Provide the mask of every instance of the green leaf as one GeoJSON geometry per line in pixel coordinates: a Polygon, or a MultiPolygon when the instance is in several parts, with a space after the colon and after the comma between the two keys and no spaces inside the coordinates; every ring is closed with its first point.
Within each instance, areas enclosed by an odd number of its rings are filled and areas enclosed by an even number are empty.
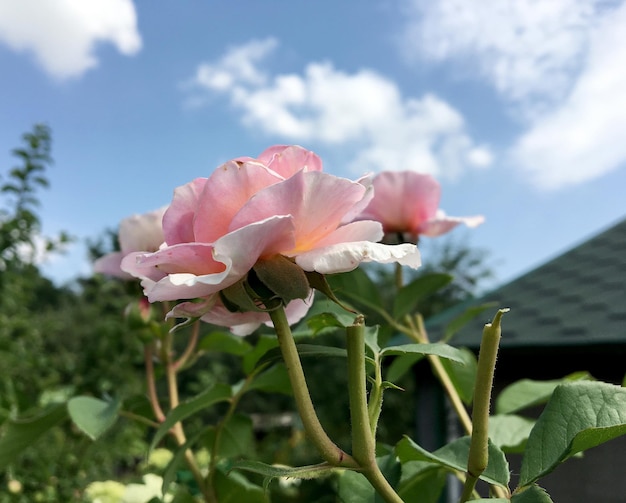
{"type": "Polygon", "coordinates": [[[186,488],[178,488],[173,500],[171,500],[171,503],[197,503],[197,499],[187,492],[186,488]]]}
{"type": "Polygon", "coordinates": [[[590,375],[586,372],[578,372],[569,375],[562,379],[540,381],[527,379],[523,379],[515,382],[503,389],[498,396],[495,403],[495,409],[497,414],[509,414],[530,407],[542,404],[547,402],[556,387],[566,382],[589,379],[590,375]]]}
{"type": "MultiPolygon", "coordinates": [[[[293,329],[294,340],[300,337],[309,337],[315,335],[321,331],[326,332],[330,332],[339,328],[343,328],[352,324],[355,318],[355,314],[346,310],[336,303],[322,297],[316,299],[304,320],[293,329]],[[312,328],[307,322],[321,314],[331,314],[337,321],[329,320],[330,326],[325,328],[322,326],[317,332],[313,332],[312,328]],[[340,326],[331,326],[337,324],[340,326]]],[[[317,328],[317,322],[313,322],[313,327],[317,328]]]]}
{"type": "Polygon", "coordinates": [[[366,346],[375,354],[380,353],[380,347],[378,343],[378,332],[379,326],[369,327],[365,326],[365,339],[364,341],[366,346]]]}
{"type": "Polygon", "coordinates": [[[425,355],[417,353],[411,353],[396,357],[389,367],[386,373],[386,379],[393,382],[399,380],[403,376],[419,361],[423,359],[425,355]]]}
{"type": "MultiPolygon", "coordinates": [[[[511,499],[511,503],[554,503],[550,497],[544,489],[534,484],[520,492],[513,495],[511,499]]],[[[494,501],[492,500],[486,500],[489,501],[494,501]]]]}
{"type": "Polygon", "coordinates": [[[287,395],[292,395],[292,390],[290,381],[285,366],[282,364],[278,364],[273,366],[256,376],[248,388],[250,390],[256,390],[271,393],[281,393],[287,395]]]}
{"type": "Polygon", "coordinates": [[[469,307],[465,311],[455,318],[446,326],[442,340],[442,342],[447,342],[463,327],[472,320],[487,310],[490,310],[498,306],[498,302],[488,302],[481,305],[469,307]]]}
{"type": "Polygon", "coordinates": [[[580,381],[560,385],[555,390],[547,405],[530,434],[522,463],[520,478],[520,486],[524,486],[532,483],[542,476],[552,471],[558,464],[577,453],[601,444],[626,433],[626,388],[600,382],[580,381]]]}
{"type": "Polygon", "coordinates": [[[429,354],[463,363],[464,359],[463,353],[460,349],[441,343],[426,343],[424,344],[408,344],[383,348],[380,353],[382,357],[392,355],[404,355],[414,353],[425,355],[429,354]]]}
{"type": "MultiPolygon", "coordinates": [[[[346,358],[347,356],[346,349],[329,346],[306,344],[297,344],[296,347],[301,358],[310,357],[339,357],[346,358]]],[[[282,361],[282,354],[280,348],[274,348],[270,350],[258,361],[257,365],[269,364],[282,361]]]]}
{"type": "Polygon", "coordinates": [[[76,426],[94,441],[107,431],[117,421],[120,404],[117,400],[109,402],[92,397],[84,396],[71,398],[67,403],[67,407],[70,417],[76,426]]]}
{"type": "MultiPolygon", "coordinates": [[[[467,464],[469,455],[470,437],[466,436],[456,440],[431,453],[422,448],[408,437],[403,438],[396,446],[396,452],[402,463],[409,461],[427,461],[441,465],[450,469],[463,472],[467,471],[467,464]]],[[[488,452],[489,459],[487,467],[480,477],[481,480],[504,487],[508,487],[509,477],[509,465],[502,451],[489,441],[488,452]]]]}
{"type": "Polygon", "coordinates": [[[283,477],[301,479],[311,479],[325,477],[335,472],[344,470],[325,463],[299,467],[293,467],[278,465],[269,465],[259,461],[245,460],[242,460],[233,462],[232,469],[244,470],[262,475],[266,478],[266,486],[273,479],[283,477]]]}
{"type": "Polygon", "coordinates": [[[67,409],[65,404],[59,404],[48,408],[37,416],[21,419],[10,419],[3,426],[4,434],[0,440],[0,469],[4,469],[9,464],[14,461],[19,453],[36,442],[40,437],[53,427],[58,425],[67,418],[67,409]]]}
{"type": "MultiPolygon", "coordinates": [[[[249,417],[242,414],[235,414],[226,423],[221,426],[221,431],[218,452],[211,452],[211,456],[217,455],[219,458],[254,457],[254,445],[253,426],[252,421],[249,417]]],[[[209,428],[204,445],[213,446],[217,427],[213,426],[209,428]]]]}
{"type": "MultiPolygon", "coordinates": [[[[384,501],[375,491],[371,485],[363,475],[354,471],[346,470],[341,475],[338,480],[339,492],[339,497],[343,503],[362,503],[366,502],[383,503],[384,501]]],[[[392,452],[392,454],[376,458],[377,463],[383,474],[391,486],[395,488],[399,483],[401,472],[401,466],[397,461],[395,456],[392,452]]]]}
{"type": "Polygon", "coordinates": [[[457,392],[462,400],[466,405],[470,405],[473,400],[474,388],[477,369],[477,360],[473,352],[466,348],[457,348],[460,350],[463,360],[462,364],[452,360],[444,359],[441,362],[457,392]]]}
{"type": "Polygon", "coordinates": [[[447,470],[436,464],[420,461],[410,461],[402,464],[402,478],[399,486],[398,495],[405,501],[418,501],[421,503],[437,503],[446,484],[447,474],[447,470]]]}
{"type": "Polygon", "coordinates": [[[220,402],[227,401],[231,398],[232,391],[231,387],[225,384],[218,383],[195,397],[183,402],[168,413],[165,420],[158,429],[155,434],[150,447],[151,451],[176,423],[183,420],[200,411],[220,402]]]}
{"type": "Polygon", "coordinates": [[[166,494],[171,483],[175,481],[180,468],[183,464],[185,452],[192,447],[202,439],[202,444],[205,444],[204,439],[207,434],[208,428],[205,428],[195,433],[192,437],[188,438],[184,445],[180,446],[174,451],[174,455],[163,472],[162,493],[166,494]]]}
{"type": "Polygon", "coordinates": [[[180,488],[179,486],[173,500],[169,503],[196,503],[199,501],[187,492],[186,488],[180,488]]]}
{"type": "Polygon", "coordinates": [[[215,477],[215,487],[218,499],[220,503],[270,503],[263,488],[250,482],[242,474],[230,471],[227,475],[222,468],[218,467],[215,477]]]}
{"type": "Polygon", "coordinates": [[[494,415],[489,417],[489,439],[505,453],[521,453],[524,449],[529,435],[535,423],[534,421],[517,415],[494,415]]]}
{"type": "Polygon", "coordinates": [[[383,305],[379,287],[367,274],[362,268],[358,268],[350,272],[346,273],[329,275],[327,279],[334,292],[340,297],[349,298],[364,306],[368,307],[373,305],[379,308],[383,305]]]}
{"type": "Polygon", "coordinates": [[[278,341],[276,336],[272,336],[262,335],[257,342],[256,346],[249,352],[243,356],[243,369],[246,374],[249,375],[256,369],[258,360],[266,354],[269,350],[278,346],[278,341]]]}
{"type": "Polygon", "coordinates": [[[362,474],[349,470],[347,470],[342,473],[338,479],[338,496],[342,503],[374,503],[375,493],[374,489],[364,476],[362,474]]]}
{"type": "Polygon", "coordinates": [[[242,356],[251,350],[252,346],[243,338],[228,332],[223,332],[213,332],[202,339],[198,346],[200,350],[215,352],[220,352],[230,354],[237,356],[242,356]]]}
{"type": "Polygon", "coordinates": [[[472,503],[510,503],[511,500],[504,498],[478,498],[480,499],[471,500],[472,503]]]}
{"type": "Polygon", "coordinates": [[[306,324],[310,329],[312,333],[311,335],[317,335],[321,331],[325,329],[330,327],[335,328],[345,328],[346,325],[343,324],[335,313],[321,313],[306,320],[306,324]]]}
{"type": "Polygon", "coordinates": [[[415,309],[419,302],[446,286],[453,280],[453,275],[442,273],[431,273],[419,277],[399,290],[394,300],[393,311],[393,317],[397,320],[410,313],[415,309]]]}

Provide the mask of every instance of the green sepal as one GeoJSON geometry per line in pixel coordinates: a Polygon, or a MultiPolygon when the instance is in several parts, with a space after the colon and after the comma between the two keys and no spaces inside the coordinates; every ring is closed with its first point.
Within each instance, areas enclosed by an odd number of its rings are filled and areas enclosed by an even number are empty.
{"type": "Polygon", "coordinates": [[[276,255],[268,259],[259,260],[253,267],[254,272],[262,284],[270,290],[275,296],[280,298],[286,304],[295,299],[306,299],[310,291],[308,278],[302,268],[286,257],[280,255],[276,255]]]}
{"type": "Polygon", "coordinates": [[[309,286],[325,295],[328,298],[343,309],[354,314],[358,314],[355,310],[340,301],[333,292],[324,274],[322,274],[315,271],[305,271],[304,273],[308,281],[309,286]]]}
{"type": "Polygon", "coordinates": [[[233,312],[246,312],[250,311],[259,312],[264,312],[267,310],[255,301],[255,295],[251,293],[249,288],[247,288],[246,279],[245,278],[224,289],[219,292],[220,298],[228,311],[233,312]]]}

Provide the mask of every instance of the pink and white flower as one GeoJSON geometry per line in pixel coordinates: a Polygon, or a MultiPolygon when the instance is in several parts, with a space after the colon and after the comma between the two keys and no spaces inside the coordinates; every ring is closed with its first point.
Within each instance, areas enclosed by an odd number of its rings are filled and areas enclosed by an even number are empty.
{"type": "Polygon", "coordinates": [[[167,207],[165,206],[159,209],[140,215],[133,215],[121,221],[119,227],[118,239],[120,246],[120,251],[107,254],[94,262],[94,271],[100,273],[129,280],[136,278],[121,269],[121,260],[131,252],[144,251],[156,251],[164,241],[162,219],[167,207]]]}
{"type": "MultiPolygon", "coordinates": [[[[396,262],[414,267],[421,265],[417,247],[409,244],[393,246],[376,243],[384,237],[380,222],[364,220],[353,222],[354,208],[366,204],[372,193],[364,183],[355,182],[322,172],[319,157],[303,148],[278,146],[268,149],[256,159],[240,158],[223,164],[208,178],[199,178],[175,190],[174,198],[163,219],[165,246],[153,253],[132,253],[123,260],[122,269],[139,278],[150,301],[157,301],[204,298],[206,303],[193,309],[213,309],[216,305],[215,294],[244,278],[257,262],[279,255],[289,258],[305,271],[315,271],[323,274],[350,271],[365,261],[396,262]]],[[[183,310],[193,307],[187,303],[183,310]]]]}
{"type": "Polygon", "coordinates": [[[461,223],[474,228],[484,222],[484,216],[460,217],[448,217],[444,211],[438,208],[440,199],[441,190],[440,185],[431,175],[418,173],[413,171],[404,171],[394,172],[388,171],[377,174],[373,181],[374,197],[358,218],[362,220],[375,220],[381,222],[386,235],[403,234],[410,241],[416,242],[420,235],[432,237],[438,236],[448,232],[461,223]]]}

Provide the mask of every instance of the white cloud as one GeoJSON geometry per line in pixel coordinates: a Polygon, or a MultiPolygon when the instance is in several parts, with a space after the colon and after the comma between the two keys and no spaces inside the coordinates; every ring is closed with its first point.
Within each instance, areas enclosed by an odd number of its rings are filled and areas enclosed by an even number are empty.
{"type": "Polygon", "coordinates": [[[545,189],[556,189],[596,178],[626,163],[626,142],[622,139],[626,127],[626,82],[626,4],[622,1],[586,0],[487,0],[480,2],[466,2],[462,0],[413,0],[410,21],[405,33],[404,46],[410,48],[411,55],[442,62],[463,63],[463,70],[484,77],[513,107],[513,115],[528,127],[510,149],[510,159],[535,186],[545,189]]]}
{"type": "Polygon", "coordinates": [[[603,20],[594,31],[586,64],[572,91],[560,106],[536,122],[518,141],[512,151],[513,158],[531,177],[534,182],[541,187],[551,189],[582,182],[598,177],[626,163],[626,142],[624,136],[626,123],[626,4],[616,12],[603,20]]]}
{"type": "Polygon", "coordinates": [[[476,69],[492,83],[499,92],[511,100],[541,99],[554,100],[570,89],[571,80],[587,50],[590,30],[597,20],[600,0],[484,0],[480,2],[468,2],[464,0],[413,0],[411,16],[403,40],[403,47],[411,57],[417,55],[439,61],[451,59],[464,63],[469,71],[476,69]]]}
{"type": "Polygon", "coordinates": [[[273,38],[265,41],[254,41],[238,48],[231,48],[220,61],[199,65],[193,84],[202,90],[226,94],[230,98],[232,105],[243,111],[243,122],[248,126],[289,141],[318,143],[351,148],[354,153],[351,165],[355,172],[386,169],[410,169],[453,177],[469,166],[486,166],[492,161],[488,147],[475,145],[466,132],[462,115],[444,101],[433,95],[426,95],[420,98],[405,98],[393,81],[371,70],[364,69],[351,74],[335,69],[330,62],[316,62],[308,64],[302,74],[285,74],[268,76],[257,68],[277,45],[273,38]]]}
{"type": "Polygon", "coordinates": [[[0,40],[16,51],[27,51],[33,53],[38,63],[50,74],[56,78],[62,79],[79,76],[89,69],[97,66],[98,62],[94,53],[97,43],[110,42],[124,55],[133,55],[141,49],[141,39],[137,29],[136,13],[132,0],[0,0],[0,40]]]}
{"type": "Polygon", "coordinates": [[[217,91],[226,91],[236,83],[259,85],[264,83],[267,76],[254,65],[274,50],[278,42],[272,38],[263,40],[253,40],[246,44],[239,46],[231,47],[217,63],[204,63],[199,66],[193,81],[207,88],[217,91]]]}

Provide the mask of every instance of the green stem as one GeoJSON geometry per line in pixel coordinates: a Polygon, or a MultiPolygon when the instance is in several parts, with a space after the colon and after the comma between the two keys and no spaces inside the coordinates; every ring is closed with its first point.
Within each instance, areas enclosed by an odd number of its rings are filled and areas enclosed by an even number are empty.
{"type": "Polygon", "coordinates": [[[353,325],[346,328],[347,336],[347,352],[349,400],[352,426],[352,433],[353,455],[361,466],[363,474],[387,503],[402,503],[401,499],[386,479],[377,465],[375,451],[375,433],[371,430],[367,400],[365,354],[365,329],[363,316],[358,316],[353,325]]]}
{"type": "Polygon", "coordinates": [[[492,323],[486,324],[484,328],[479,354],[473,404],[472,423],[472,428],[466,481],[464,487],[462,496],[459,503],[464,503],[468,501],[479,477],[486,468],[488,463],[488,424],[490,408],[491,393],[497,355],[501,334],[501,317],[509,309],[500,309],[496,314],[492,323]]]}
{"type": "Polygon", "coordinates": [[[356,319],[354,324],[346,328],[347,338],[346,346],[347,352],[349,402],[352,426],[353,457],[362,465],[367,465],[375,455],[375,443],[370,424],[367,400],[364,331],[364,321],[362,315],[356,319]]]}
{"type": "Polygon", "coordinates": [[[119,416],[125,417],[129,419],[133,420],[137,422],[154,428],[159,428],[160,424],[145,417],[128,411],[122,410],[118,411],[119,416]]]}
{"type": "MultiPolygon", "coordinates": [[[[440,382],[444,389],[464,429],[469,436],[472,432],[471,419],[456,389],[442,363],[440,358],[435,355],[426,355],[429,361],[433,372],[440,382]]],[[[430,341],[421,314],[417,314],[415,318],[417,323],[416,325],[409,317],[408,321],[412,332],[411,336],[417,343],[429,343],[430,341]]]]}
{"type": "Polygon", "coordinates": [[[199,321],[196,321],[193,325],[192,329],[192,333],[189,340],[186,348],[182,355],[178,359],[173,365],[174,370],[178,372],[188,361],[193,354],[199,337],[200,325],[199,321]]]}
{"type": "Polygon", "coordinates": [[[374,357],[374,380],[370,392],[370,398],[368,406],[368,411],[371,433],[375,439],[379,418],[382,410],[383,394],[383,390],[382,369],[379,355],[377,353],[374,357]]]}
{"type": "Polygon", "coordinates": [[[154,343],[144,345],[144,360],[146,372],[146,383],[149,400],[156,419],[159,423],[165,421],[165,415],[159,403],[156,389],[154,367],[152,359],[154,350],[154,343]]]}
{"type": "Polygon", "coordinates": [[[312,442],[326,461],[332,465],[358,468],[358,463],[334,443],[327,435],[318,418],[311,400],[308,388],[299,356],[283,306],[269,313],[275,329],[283,358],[290,380],[293,391],[297,409],[302,421],[305,431],[312,442]]]}
{"type": "Polygon", "coordinates": [[[395,285],[398,290],[400,290],[404,285],[403,272],[402,265],[396,262],[395,267],[395,285]]]}

